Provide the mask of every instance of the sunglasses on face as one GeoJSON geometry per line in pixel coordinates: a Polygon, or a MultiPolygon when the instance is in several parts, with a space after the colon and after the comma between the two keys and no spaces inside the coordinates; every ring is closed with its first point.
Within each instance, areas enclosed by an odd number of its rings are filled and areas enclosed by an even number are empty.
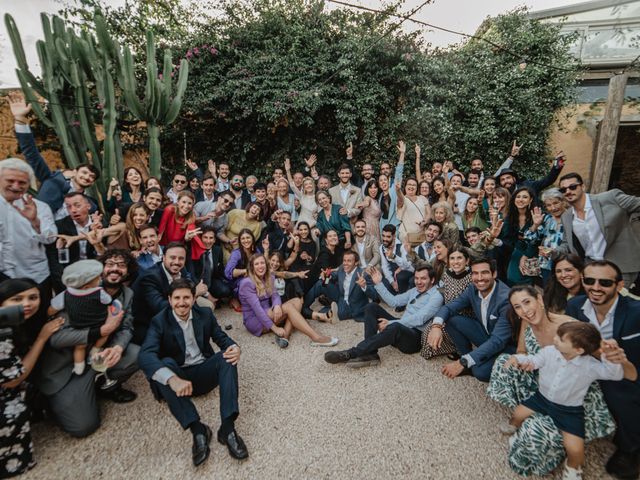
{"type": "Polygon", "coordinates": [[[174,183],[181,184],[185,184],[188,182],[185,180],[176,179],[175,178],[174,183]]]}
{"type": "Polygon", "coordinates": [[[590,277],[584,277],[583,280],[584,284],[590,286],[594,285],[597,281],[601,287],[609,288],[615,285],[616,281],[611,279],[601,279],[590,277]]]}
{"type": "Polygon", "coordinates": [[[570,190],[570,191],[574,191],[583,183],[578,183],[567,186],[559,188],[559,191],[563,194],[570,190]]]}
{"type": "Polygon", "coordinates": [[[228,204],[232,203],[232,200],[231,200],[227,198],[223,198],[221,199],[223,203],[228,204]]]}

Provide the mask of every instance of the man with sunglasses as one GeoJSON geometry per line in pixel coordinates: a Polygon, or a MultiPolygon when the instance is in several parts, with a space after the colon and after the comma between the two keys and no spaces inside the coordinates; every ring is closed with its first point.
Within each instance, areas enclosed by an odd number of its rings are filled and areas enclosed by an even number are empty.
{"type": "MultiPolygon", "coordinates": [[[[598,260],[585,265],[582,281],[586,294],[575,297],[567,303],[566,314],[581,321],[588,322],[596,326],[604,339],[614,339],[625,352],[614,360],[607,356],[609,360],[615,363],[631,362],[636,368],[640,370],[640,302],[619,294],[624,285],[622,272],[615,263],[607,260],[598,260]]],[[[640,410],[640,379],[633,381],[628,380],[616,381],[600,381],[606,403],[616,422],[617,428],[613,441],[617,448],[606,464],[607,472],[619,478],[627,479],[638,478],[640,471],[640,422],[637,417],[640,410]]]]}
{"type": "Polygon", "coordinates": [[[196,203],[194,207],[194,211],[196,218],[196,224],[199,226],[213,227],[215,229],[217,238],[226,243],[230,241],[224,234],[228,221],[227,214],[234,206],[235,196],[231,191],[227,190],[219,194],[216,201],[204,201],[196,203]]]}
{"type": "Polygon", "coordinates": [[[635,234],[631,225],[631,214],[640,213],[640,198],[624,194],[619,188],[598,194],[587,194],[582,177],[576,173],[569,173],[560,178],[560,189],[570,206],[561,217],[565,234],[563,242],[558,249],[558,253],[573,253],[588,261],[606,259],[616,264],[622,272],[625,285],[629,289],[640,272],[640,241],[635,234]]]}
{"type": "Polygon", "coordinates": [[[183,173],[178,173],[174,175],[171,188],[167,192],[166,196],[175,204],[177,201],[178,194],[186,188],[187,184],[187,178],[183,173]]]}

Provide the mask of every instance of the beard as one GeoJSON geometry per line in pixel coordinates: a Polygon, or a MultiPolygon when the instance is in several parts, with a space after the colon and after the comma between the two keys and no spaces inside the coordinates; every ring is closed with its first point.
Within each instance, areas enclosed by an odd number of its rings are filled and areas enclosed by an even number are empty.
{"type": "Polygon", "coordinates": [[[231,188],[235,191],[240,191],[244,188],[241,185],[233,184],[231,188]]]}

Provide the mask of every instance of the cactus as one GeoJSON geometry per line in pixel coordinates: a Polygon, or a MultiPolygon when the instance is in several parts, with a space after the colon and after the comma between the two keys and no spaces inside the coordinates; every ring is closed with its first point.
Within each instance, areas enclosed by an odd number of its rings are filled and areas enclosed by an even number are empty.
{"type": "Polygon", "coordinates": [[[86,161],[92,163],[101,173],[101,179],[97,186],[99,193],[104,192],[111,177],[122,178],[122,153],[114,151],[120,147],[114,82],[110,72],[113,68],[113,42],[107,43],[104,35],[100,37],[102,43],[98,43],[93,36],[84,31],[80,37],[70,28],[66,28],[62,19],[56,16],[51,19],[44,12],[41,16],[44,40],[37,40],[36,46],[42,70],[39,79],[31,72],[27,63],[18,29],[13,18],[8,13],[4,17],[18,66],[17,73],[25,98],[32,106],[34,112],[45,125],[54,129],[61,145],[68,166],[72,168],[86,161]],[[88,87],[90,81],[95,84],[99,102],[102,106],[102,124],[106,133],[102,148],[96,137],[94,106],[97,102],[88,87]],[[45,110],[40,103],[40,98],[44,98],[48,104],[45,110]],[[116,165],[119,157],[121,165],[116,165]]]}
{"type": "Polygon", "coordinates": [[[187,86],[188,72],[188,63],[184,58],[181,62],[176,91],[172,99],[172,72],[173,68],[171,52],[167,49],[164,53],[162,78],[159,78],[153,32],[148,31],[146,37],[147,41],[146,50],[146,83],[144,100],[140,100],[137,95],[137,83],[135,77],[133,57],[129,48],[125,46],[123,51],[118,51],[118,81],[123,92],[123,96],[132,114],[140,120],[146,122],[149,138],[149,162],[151,175],[160,177],[161,153],[159,138],[160,127],[171,124],[177,117],[182,104],[182,99],[187,86]]]}

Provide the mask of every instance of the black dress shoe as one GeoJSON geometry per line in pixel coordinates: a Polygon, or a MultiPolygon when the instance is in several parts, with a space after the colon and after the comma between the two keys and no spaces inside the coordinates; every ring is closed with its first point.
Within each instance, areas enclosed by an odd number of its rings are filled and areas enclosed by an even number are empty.
{"type": "Polygon", "coordinates": [[[607,462],[606,467],[606,471],[617,478],[626,480],[637,479],[640,473],[639,468],[638,452],[633,453],[629,452],[622,452],[621,450],[617,449],[607,462]]]}
{"type": "Polygon", "coordinates": [[[115,388],[108,390],[97,389],[98,393],[100,397],[108,399],[116,403],[128,403],[133,401],[137,398],[137,394],[129,390],[124,389],[121,385],[117,385],[115,388]]]}
{"type": "Polygon", "coordinates": [[[204,462],[208,457],[210,453],[209,443],[210,443],[212,435],[212,431],[209,427],[205,425],[206,433],[204,434],[197,434],[193,436],[192,456],[194,465],[198,466],[204,462]]]}
{"type": "Polygon", "coordinates": [[[335,364],[339,363],[343,363],[348,361],[352,358],[347,349],[343,351],[330,351],[325,353],[324,358],[327,363],[335,364]]]}
{"type": "Polygon", "coordinates": [[[318,302],[322,305],[328,307],[330,306],[332,301],[325,295],[323,294],[318,297],[318,302]]]}
{"type": "Polygon", "coordinates": [[[218,441],[222,444],[227,446],[229,452],[232,457],[240,460],[245,459],[249,456],[247,448],[244,442],[235,430],[231,431],[225,438],[220,429],[217,434],[218,441]]]}

